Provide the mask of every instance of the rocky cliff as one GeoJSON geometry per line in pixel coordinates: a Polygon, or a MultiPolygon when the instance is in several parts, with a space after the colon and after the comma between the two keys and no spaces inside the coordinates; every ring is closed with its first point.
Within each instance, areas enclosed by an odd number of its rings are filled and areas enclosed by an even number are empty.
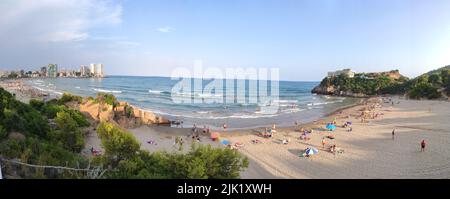
{"type": "Polygon", "coordinates": [[[343,96],[356,97],[365,97],[375,95],[382,94],[391,90],[395,89],[395,86],[403,83],[409,79],[404,76],[397,70],[391,70],[393,71],[370,73],[356,73],[352,78],[346,75],[330,76],[325,77],[318,86],[314,87],[311,92],[316,94],[329,95],[343,96]]]}
{"type": "Polygon", "coordinates": [[[83,103],[79,104],[78,108],[81,112],[95,121],[105,121],[115,123],[122,127],[127,128],[134,128],[138,127],[142,125],[170,125],[170,121],[160,116],[155,115],[151,112],[142,110],[136,107],[131,106],[126,102],[120,102],[114,107],[108,104],[95,102],[94,100],[84,100],[83,103]]]}

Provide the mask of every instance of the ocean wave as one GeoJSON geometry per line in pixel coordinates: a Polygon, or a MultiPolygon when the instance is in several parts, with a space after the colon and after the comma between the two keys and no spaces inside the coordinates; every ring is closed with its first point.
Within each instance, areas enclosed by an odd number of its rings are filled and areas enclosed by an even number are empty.
{"type": "Polygon", "coordinates": [[[341,103],[344,101],[342,100],[335,100],[337,101],[322,102],[320,102],[308,103],[307,106],[315,106],[324,105],[337,103],[341,103]]]}
{"type": "Polygon", "coordinates": [[[165,91],[155,90],[150,90],[152,89],[148,90],[149,93],[156,94],[160,94],[164,92],[165,91]]]}
{"type": "Polygon", "coordinates": [[[46,91],[48,90],[38,87],[34,86],[32,87],[40,91],[46,91]]]}
{"type": "Polygon", "coordinates": [[[100,89],[94,88],[93,90],[98,92],[113,93],[122,93],[122,91],[112,90],[100,89]]]}
{"type": "Polygon", "coordinates": [[[201,114],[207,114],[211,112],[209,111],[196,111],[196,113],[201,114]]]}

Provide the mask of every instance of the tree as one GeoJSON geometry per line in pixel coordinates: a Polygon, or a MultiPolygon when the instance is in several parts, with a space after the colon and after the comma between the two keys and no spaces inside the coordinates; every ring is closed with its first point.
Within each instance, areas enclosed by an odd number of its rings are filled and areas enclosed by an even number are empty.
{"type": "Polygon", "coordinates": [[[1,139],[6,137],[8,133],[7,132],[3,127],[3,126],[0,125],[0,141],[1,139]]]}
{"type": "Polygon", "coordinates": [[[76,96],[68,93],[64,93],[60,99],[58,100],[61,105],[65,104],[65,103],[74,101],[78,103],[81,103],[82,101],[82,97],[80,96],[76,96]]]}
{"type": "Polygon", "coordinates": [[[440,75],[441,74],[434,73],[430,75],[428,79],[429,83],[430,83],[434,85],[438,85],[438,86],[442,85],[443,81],[442,83],[442,79],[440,75]]]}
{"type": "Polygon", "coordinates": [[[77,122],[72,116],[69,112],[63,111],[59,112],[58,111],[56,118],[55,117],[55,122],[58,128],[57,130],[51,132],[52,138],[53,138],[62,144],[62,146],[74,152],[80,152],[84,146],[84,137],[82,132],[79,128],[79,126],[77,122]]]}
{"type": "Polygon", "coordinates": [[[441,97],[441,94],[437,91],[438,90],[429,83],[426,83],[422,82],[417,84],[416,84],[409,93],[409,97],[416,99],[426,98],[429,99],[435,99],[441,97]]]}
{"type": "Polygon", "coordinates": [[[109,164],[115,165],[122,160],[126,160],[130,159],[134,157],[138,151],[140,147],[139,143],[134,136],[112,123],[105,122],[101,122],[97,128],[97,133],[100,139],[101,139],[102,145],[105,150],[105,155],[109,164]]]}

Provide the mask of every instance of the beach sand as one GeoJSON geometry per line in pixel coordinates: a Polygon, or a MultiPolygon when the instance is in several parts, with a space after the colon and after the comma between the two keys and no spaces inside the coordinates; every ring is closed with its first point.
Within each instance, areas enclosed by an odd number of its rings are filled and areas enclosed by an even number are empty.
{"type": "MultiPolygon", "coordinates": [[[[337,124],[341,124],[347,121],[353,121],[353,132],[348,132],[343,128],[339,127],[332,133],[336,138],[332,141],[327,138],[328,145],[335,144],[345,152],[334,154],[322,148],[322,138],[330,133],[326,131],[316,131],[309,136],[312,140],[304,141],[299,139],[300,133],[290,129],[284,129],[277,132],[274,138],[266,139],[253,135],[234,136],[229,138],[233,142],[239,141],[247,144],[240,151],[276,177],[287,178],[450,178],[450,125],[449,121],[450,115],[450,101],[424,101],[402,100],[397,98],[393,107],[389,104],[382,104],[382,107],[374,110],[382,115],[377,118],[364,123],[352,117],[349,120],[338,116],[358,115],[362,106],[357,106],[349,109],[343,110],[342,114],[335,114],[323,120],[331,122],[337,116],[337,124]],[[307,147],[314,147],[319,149],[319,153],[309,158],[298,156],[307,147]],[[423,138],[427,143],[426,152],[420,152],[420,143],[423,138]],[[286,137],[291,137],[291,142],[285,146],[279,142],[286,137]],[[265,143],[259,144],[251,144],[252,139],[260,139],[265,143]],[[391,131],[395,128],[395,139],[392,139],[391,131]],[[396,104],[399,100],[400,104],[396,104]]],[[[308,125],[314,127],[325,127],[325,123],[321,125],[315,124],[308,125]]],[[[244,176],[250,178],[257,178],[257,176],[244,176]]]]}

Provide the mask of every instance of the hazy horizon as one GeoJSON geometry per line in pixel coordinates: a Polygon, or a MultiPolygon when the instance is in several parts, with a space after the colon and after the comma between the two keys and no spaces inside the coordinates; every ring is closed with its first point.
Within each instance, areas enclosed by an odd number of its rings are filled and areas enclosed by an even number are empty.
{"type": "Polygon", "coordinates": [[[371,0],[365,1],[351,0],[341,1],[337,0],[305,1],[296,0],[266,1],[183,1],[179,0],[167,1],[79,0],[44,0],[40,1],[4,0],[0,5],[0,70],[35,70],[50,63],[57,63],[61,69],[79,69],[79,65],[88,65],[92,63],[104,63],[106,75],[143,76],[169,76],[176,67],[192,67],[195,60],[202,60],[204,68],[215,67],[222,69],[229,67],[280,68],[280,80],[293,81],[320,81],[328,71],[350,68],[357,72],[378,72],[398,69],[402,75],[413,78],[421,74],[450,64],[450,26],[449,20],[450,1],[438,0],[431,4],[423,1],[405,0],[392,1],[384,0],[371,0]]]}

